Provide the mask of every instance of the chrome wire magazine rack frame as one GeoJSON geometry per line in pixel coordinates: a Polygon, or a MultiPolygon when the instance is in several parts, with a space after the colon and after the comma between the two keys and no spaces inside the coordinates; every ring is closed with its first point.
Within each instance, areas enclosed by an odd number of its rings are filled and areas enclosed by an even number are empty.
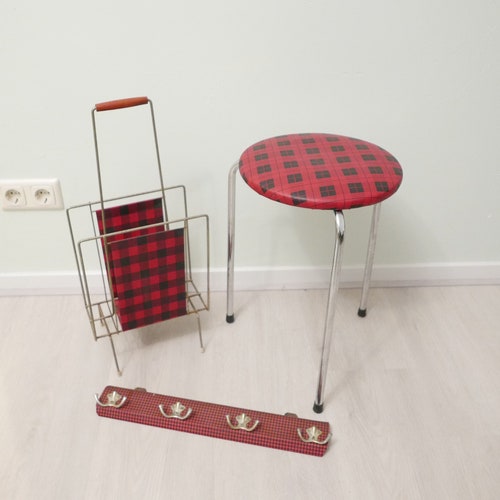
{"type": "Polygon", "coordinates": [[[67,208],[67,216],[85,308],[94,339],[109,338],[117,371],[121,372],[113,339],[114,335],[184,315],[196,315],[200,349],[204,350],[199,312],[209,309],[210,286],[209,277],[209,220],[207,214],[188,216],[186,189],[183,185],[164,187],[152,101],[145,97],[139,97],[99,103],[92,110],[92,118],[100,199],[67,208]],[[104,198],[101,166],[97,136],[96,113],[115,110],[148,104],[150,110],[159,178],[159,188],[111,198],[104,198]]]}

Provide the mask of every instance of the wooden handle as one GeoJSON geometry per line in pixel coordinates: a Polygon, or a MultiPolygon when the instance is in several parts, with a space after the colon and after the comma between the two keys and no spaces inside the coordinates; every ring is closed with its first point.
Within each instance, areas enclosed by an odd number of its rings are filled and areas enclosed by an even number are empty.
{"type": "Polygon", "coordinates": [[[119,109],[147,104],[150,100],[146,97],[135,97],[131,98],[127,98],[104,102],[96,104],[95,108],[98,112],[102,111],[106,111],[119,109]]]}

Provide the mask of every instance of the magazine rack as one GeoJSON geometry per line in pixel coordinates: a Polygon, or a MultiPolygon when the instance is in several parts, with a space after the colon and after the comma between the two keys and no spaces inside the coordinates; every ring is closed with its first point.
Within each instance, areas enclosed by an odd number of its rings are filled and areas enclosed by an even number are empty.
{"type": "Polygon", "coordinates": [[[201,350],[204,350],[199,312],[209,309],[209,221],[207,215],[188,216],[186,189],[181,185],[164,187],[152,102],[146,97],[138,97],[97,104],[92,111],[92,115],[100,200],[67,208],[67,216],[84,302],[94,339],[109,338],[117,371],[121,374],[113,339],[114,335],[177,317],[192,314],[196,317],[201,350]],[[96,125],[96,113],[143,105],[148,105],[150,110],[160,184],[159,189],[110,198],[104,198],[96,125]],[[195,276],[202,284],[195,284],[195,276]]]}

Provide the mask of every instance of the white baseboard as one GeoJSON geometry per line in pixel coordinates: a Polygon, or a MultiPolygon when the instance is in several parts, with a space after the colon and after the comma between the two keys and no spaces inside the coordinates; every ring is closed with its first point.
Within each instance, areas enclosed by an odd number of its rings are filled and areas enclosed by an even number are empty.
{"type": "MultiPolygon", "coordinates": [[[[374,266],[371,283],[372,287],[442,286],[481,285],[500,285],[500,262],[484,263],[434,264],[390,266],[374,266]]],[[[235,274],[235,290],[308,289],[328,288],[330,276],[330,267],[300,268],[282,268],[252,268],[236,269],[235,274]]],[[[341,288],[354,288],[361,287],[364,271],[363,267],[352,267],[344,266],[341,272],[341,288]]],[[[213,288],[225,289],[225,281],[216,281],[220,277],[216,275],[213,279],[213,288]]],[[[226,279],[225,270],[220,278],[226,279]]]]}
{"type": "MultiPolygon", "coordinates": [[[[372,287],[440,286],[481,285],[500,285],[500,262],[483,262],[485,263],[423,264],[392,266],[374,266],[372,278],[372,287]]],[[[235,273],[235,290],[261,290],[310,289],[327,288],[330,275],[330,268],[322,267],[301,268],[297,267],[281,267],[267,268],[260,267],[256,268],[236,268],[235,273]]],[[[77,294],[81,292],[80,283],[76,272],[54,272],[50,273],[0,273],[0,296],[31,295],[60,295],[77,294]]],[[[362,267],[345,267],[341,271],[341,287],[361,287],[363,272],[362,267]]],[[[210,283],[211,291],[224,291],[226,287],[226,268],[217,268],[211,270],[210,283]]],[[[101,275],[96,272],[89,274],[89,289],[100,290],[101,275]]],[[[203,283],[204,278],[198,281],[203,283]]]]}

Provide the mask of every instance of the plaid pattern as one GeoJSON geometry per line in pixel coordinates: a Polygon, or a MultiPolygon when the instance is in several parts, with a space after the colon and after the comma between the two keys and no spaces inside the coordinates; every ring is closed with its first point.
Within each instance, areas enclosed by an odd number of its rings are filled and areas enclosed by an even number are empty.
{"type": "Polygon", "coordinates": [[[125,239],[118,239],[108,244],[108,256],[114,276],[115,283],[117,311],[123,330],[136,328],[186,314],[186,296],[184,254],[184,228],[174,229],[125,239]]]}
{"type": "Polygon", "coordinates": [[[328,448],[328,444],[323,445],[301,442],[296,429],[300,428],[303,435],[306,435],[306,429],[314,426],[322,431],[321,440],[325,439],[331,430],[328,423],[255,411],[215,404],[150,393],[142,390],[127,389],[111,386],[107,386],[100,397],[100,401],[107,402],[107,394],[116,391],[121,395],[128,398],[122,408],[102,407],[96,404],[97,414],[100,416],[153,426],[266,447],[318,456],[323,456],[328,448]],[[189,418],[183,421],[175,419],[167,419],[161,415],[158,405],[162,404],[166,412],[170,413],[170,406],[179,401],[187,408],[192,408],[192,413],[189,418]],[[252,432],[231,429],[227,424],[226,415],[230,415],[234,424],[235,417],[243,413],[247,414],[252,420],[250,426],[257,420],[261,421],[257,428],[252,432]]]}
{"type": "MultiPolygon", "coordinates": [[[[112,236],[111,233],[132,229],[163,222],[162,198],[158,198],[104,209],[104,218],[106,234],[110,234],[107,239],[108,243],[119,240],[161,231],[164,229],[160,226],[146,229],[140,229],[112,236]]],[[[102,210],[97,210],[96,213],[99,231],[102,236],[104,234],[102,210]]],[[[113,295],[117,297],[114,268],[110,265],[111,284],[113,291],[113,295]]],[[[104,240],[103,242],[103,251],[104,249],[104,240]]]]}
{"type": "MultiPolygon", "coordinates": [[[[106,232],[107,234],[153,224],[163,222],[162,199],[158,198],[104,209],[106,232]]],[[[153,228],[141,229],[123,234],[109,236],[107,241],[113,241],[151,233],[161,231],[161,226],[153,228]]],[[[100,209],[96,211],[99,230],[101,235],[103,235],[103,223],[100,209]]]]}
{"type": "Polygon", "coordinates": [[[402,179],[402,168],[396,159],[389,153],[376,145],[357,139],[338,135],[324,134],[293,134],[263,140],[247,148],[240,157],[239,170],[245,182],[258,193],[272,200],[291,205],[315,209],[335,209],[339,210],[376,204],[391,196],[400,186],[402,179]]]}

